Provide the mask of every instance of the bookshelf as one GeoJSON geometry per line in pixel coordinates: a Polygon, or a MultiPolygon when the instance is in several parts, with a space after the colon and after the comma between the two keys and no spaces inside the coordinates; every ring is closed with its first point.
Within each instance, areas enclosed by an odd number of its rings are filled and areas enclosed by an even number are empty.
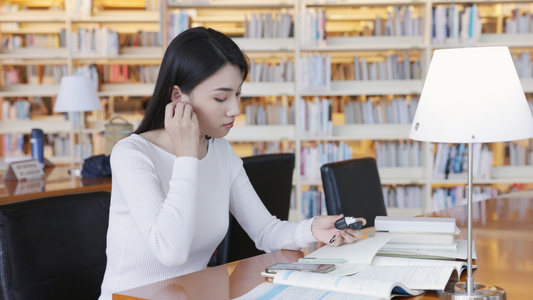
{"type": "MultiPolygon", "coordinates": [[[[54,47],[0,49],[1,102],[22,98],[40,97],[51,103],[57,92],[58,81],[50,79],[33,82],[6,83],[4,74],[34,66],[61,69],[67,73],[86,72],[99,75],[99,94],[106,110],[87,114],[84,134],[93,135],[93,153],[103,153],[99,134],[112,116],[120,115],[137,125],[142,115],[142,104],[151,94],[157,68],[167,44],[183,27],[208,26],[228,34],[249,56],[254,68],[242,90],[241,116],[227,138],[241,156],[276,151],[296,152],[296,167],[294,175],[294,204],[290,219],[300,220],[302,210],[308,203],[302,203],[301,198],[320,195],[321,181],[317,175],[320,164],[316,157],[325,150],[344,154],[348,148],[352,157],[373,156],[378,159],[381,179],[390,196],[400,193],[404,195],[390,202],[401,206],[388,208],[390,215],[415,215],[435,209],[433,197],[448,193],[450,188],[464,187],[466,181],[459,176],[447,180],[434,176],[437,146],[430,143],[413,144],[408,138],[410,124],[408,108],[415,109],[432,53],[436,49],[451,47],[508,45],[516,59],[524,90],[531,101],[533,91],[533,25],[518,27],[533,10],[529,1],[513,0],[482,1],[382,0],[297,0],[281,1],[207,0],[133,1],[127,2],[94,0],[89,10],[71,0],[38,2],[40,6],[13,12],[0,11],[1,37],[26,34],[55,35],[60,42],[54,47]],[[472,36],[451,36],[452,30],[444,33],[433,29],[439,13],[452,11],[458,15],[474,7],[479,16],[472,23],[472,36]],[[93,52],[71,47],[76,36],[103,29],[109,34],[118,36],[120,47],[93,52]],[[324,131],[306,128],[311,116],[322,109],[332,110],[331,122],[323,120],[324,131]],[[412,207],[407,204],[404,196],[412,197],[414,189],[418,199],[412,207]],[[397,150],[408,163],[390,158],[397,150]],[[313,64],[331,76],[312,72],[313,64]],[[397,119],[390,114],[400,108],[404,114],[397,119]],[[312,31],[311,21],[322,25],[320,30],[312,31]],[[259,26],[258,18],[268,19],[268,26],[259,26]]],[[[501,143],[489,145],[495,156],[491,177],[475,180],[476,186],[508,189],[512,185],[533,185],[532,166],[528,154],[533,148],[528,141],[520,141],[518,151],[514,145],[501,143]],[[524,158],[516,165],[504,161],[516,150],[524,158]]],[[[23,134],[39,126],[63,139],[75,139],[73,121],[54,114],[32,117],[28,120],[1,120],[0,134],[23,134]]],[[[56,156],[55,161],[71,161],[69,156],[56,156]]],[[[18,3],[14,1],[0,1],[4,5],[18,3]]]]}

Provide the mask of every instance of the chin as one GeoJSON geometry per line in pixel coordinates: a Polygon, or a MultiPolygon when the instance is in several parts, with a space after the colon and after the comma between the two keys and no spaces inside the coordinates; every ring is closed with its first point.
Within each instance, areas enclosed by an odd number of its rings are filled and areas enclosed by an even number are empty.
{"type": "Polygon", "coordinates": [[[227,132],[222,132],[224,133],[218,132],[220,133],[215,133],[209,134],[208,132],[207,136],[209,136],[213,138],[222,138],[226,136],[229,132],[229,131],[227,132]]]}

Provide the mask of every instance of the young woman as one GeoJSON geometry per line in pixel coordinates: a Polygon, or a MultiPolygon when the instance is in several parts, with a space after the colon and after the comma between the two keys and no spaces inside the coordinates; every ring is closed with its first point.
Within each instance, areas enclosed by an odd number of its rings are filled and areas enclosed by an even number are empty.
{"type": "Polygon", "coordinates": [[[322,216],[296,223],[281,221],[269,213],[255,192],[242,166],[242,161],[223,137],[229,132],[240,112],[239,107],[241,87],[248,73],[248,60],[232,39],[214,30],[198,27],[187,30],[176,37],[165,52],[153,95],[148,104],[144,118],[136,132],[116,144],[111,154],[112,178],[112,192],[107,245],[107,264],[100,300],[111,299],[112,293],[204,269],[214,251],[226,234],[228,227],[228,210],[232,213],[260,248],[268,252],[279,249],[300,249],[318,241],[337,246],[353,242],[361,233],[350,229],[340,231],[334,228],[334,222],[342,216],[322,216]]]}

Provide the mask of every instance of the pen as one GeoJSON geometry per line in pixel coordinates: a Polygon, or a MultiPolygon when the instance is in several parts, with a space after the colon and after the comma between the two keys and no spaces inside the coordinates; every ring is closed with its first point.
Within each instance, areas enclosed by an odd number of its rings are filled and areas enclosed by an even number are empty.
{"type": "Polygon", "coordinates": [[[348,261],[344,259],[326,258],[319,258],[309,257],[305,257],[303,258],[298,259],[298,263],[315,263],[324,264],[328,263],[333,264],[345,263],[348,261]]]}

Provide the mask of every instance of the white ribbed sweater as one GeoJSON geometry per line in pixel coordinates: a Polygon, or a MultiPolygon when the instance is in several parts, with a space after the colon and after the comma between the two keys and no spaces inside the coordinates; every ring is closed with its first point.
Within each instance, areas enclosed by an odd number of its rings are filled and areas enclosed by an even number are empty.
{"type": "Polygon", "coordinates": [[[109,226],[107,237],[107,263],[100,300],[110,300],[112,293],[200,270],[205,268],[212,254],[225,235],[228,227],[228,211],[231,211],[259,248],[268,252],[279,249],[300,249],[316,242],[311,233],[311,220],[294,223],[279,220],[269,213],[255,192],[242,166],[242,162],[225,139],[214,139],[210,141],[207,155],[201,160],[190,157],[176,157],[138,135],[134,134],[117,142],[111,154],[112,186],[109,226]]]}

